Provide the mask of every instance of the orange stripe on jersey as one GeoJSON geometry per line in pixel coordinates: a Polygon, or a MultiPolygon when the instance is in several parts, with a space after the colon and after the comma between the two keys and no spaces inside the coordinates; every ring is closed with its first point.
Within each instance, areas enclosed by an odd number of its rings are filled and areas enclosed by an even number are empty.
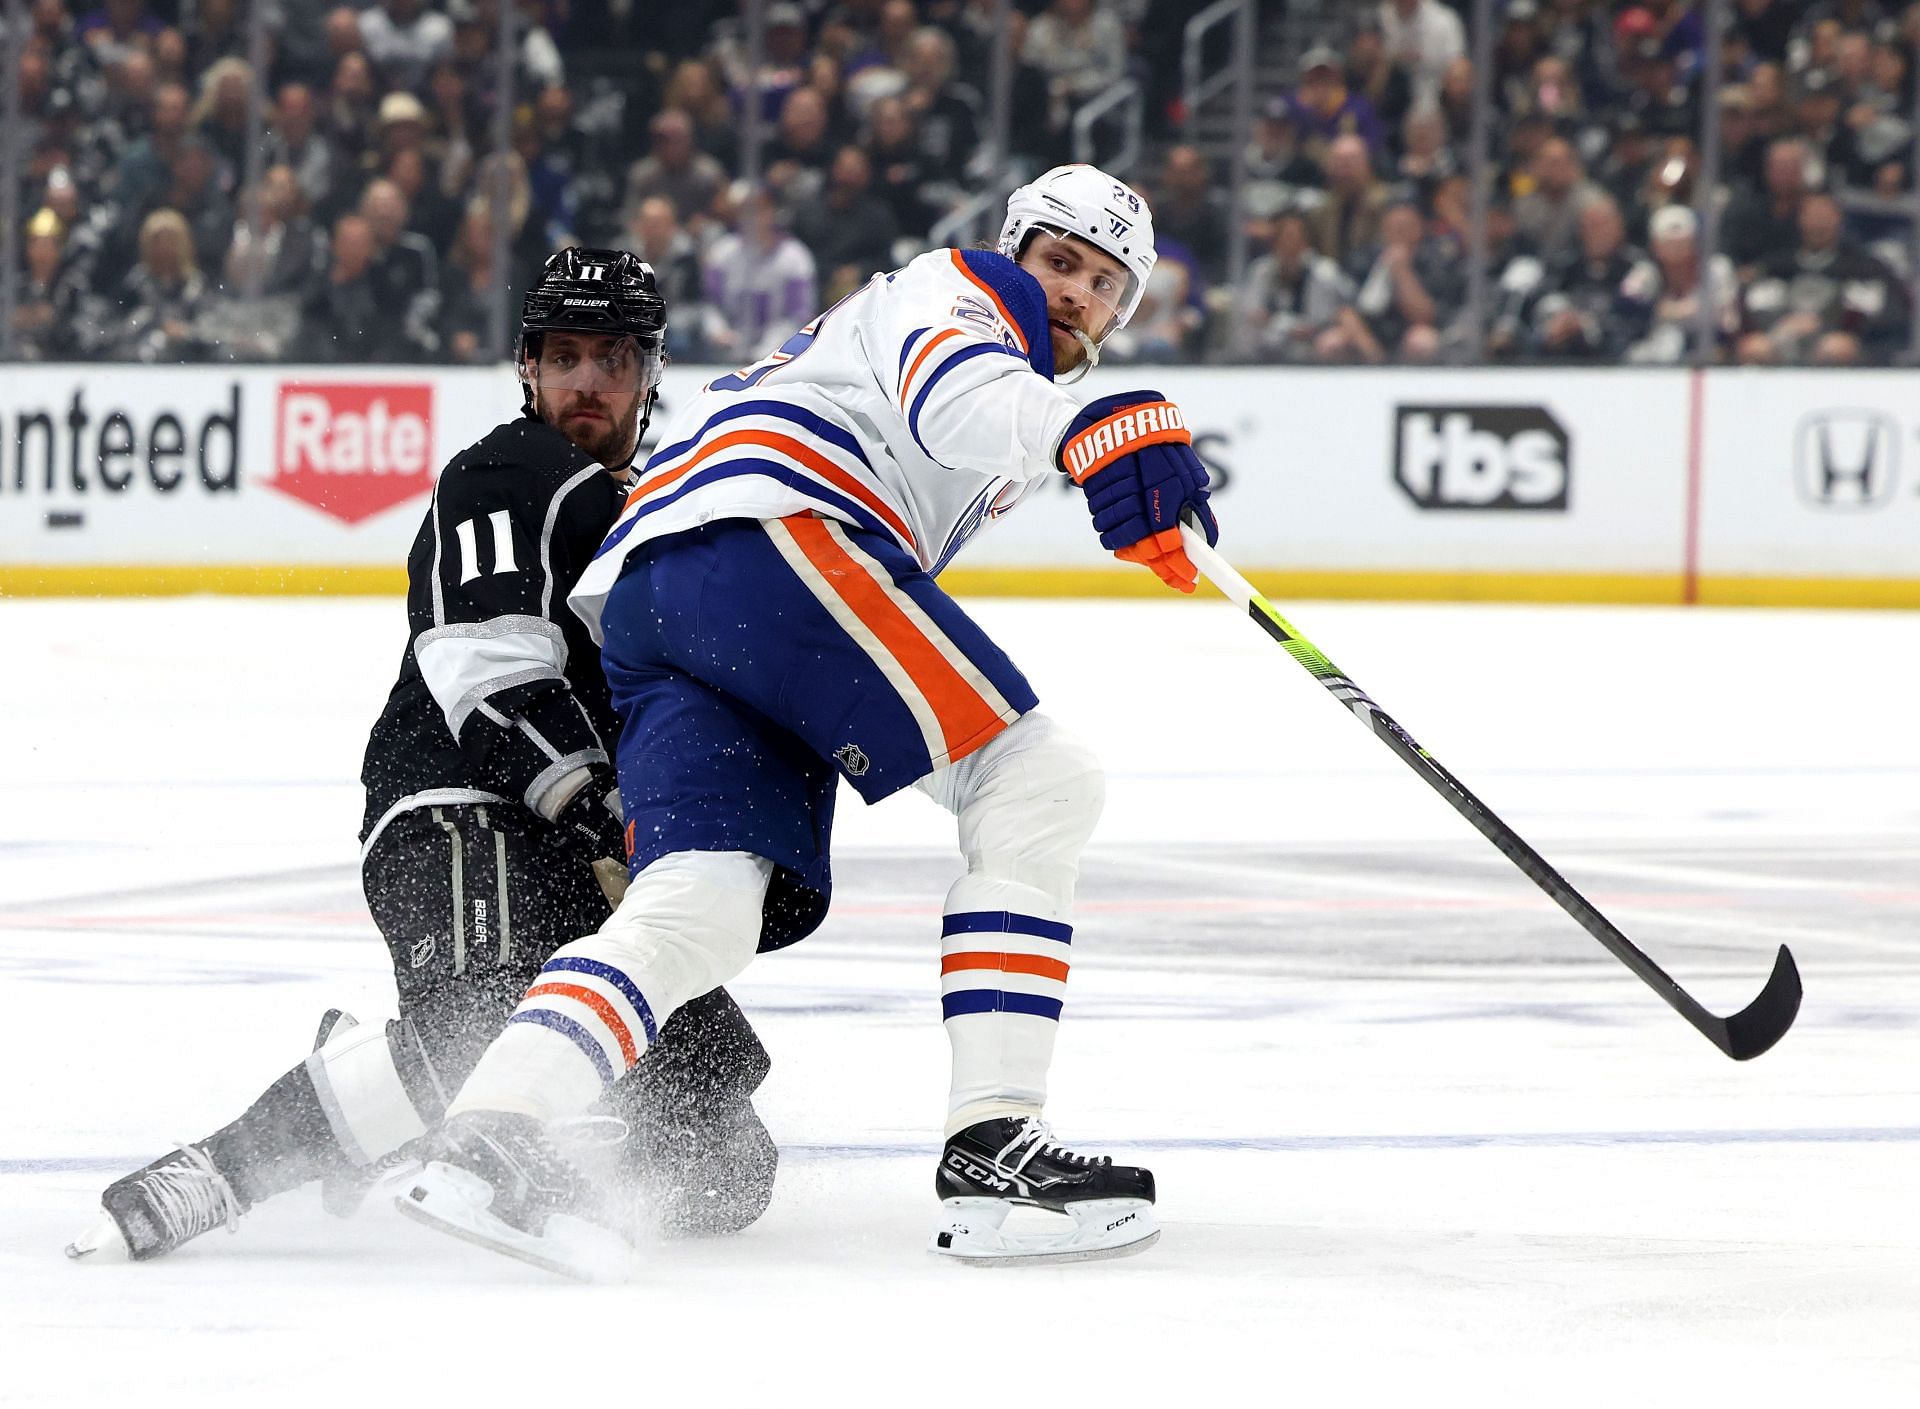
{"type": "Polygon", "coordinates": [[[1066,982],[1070,966],[1062,961],[1045,957],[1008,953],[971,952],[947,955],[943,958],[941,973],[946,974],[971,970],[982,970],[1026,974],[1066,982]]]}
{"type": "Polygon", "coordinates": [[[864,504],[917,553],[917,542],[901,516],[872,490],[822,454],[794,438],[774,431],[750,428],[726,433],[703,445],[693,456],[676,467],[642,482],[627,495],[626,506],[630,507],[641,499],[687,475],[710,457],[737,446],[748,445],[778,451],[802,464],[864,504]]]}
{"type": "Polygon", "coordinates": [[[957,759],[1006,727],[996,710],[954,667],[861,564],[857,563],[834,539],[825,522],[812,516],[797,515],[781,520],[800,549],[834,591],[900,665],[926,701],[940,727],[949,760],[957,759]]]}
{"type": "Polygon", "coordinates": [[[949,328],[937,334],[928,340],[917,355],[900,384],[898,399],[904,410],[907,399],[907,392],[914,378],[929,355],[939,344],[949,339],[961,336],[960,329],[949,328]]]}
{"type": "Polygon", "coordinates": [[[544,996],[566,997],[580,1002],[594,1012],[614,1035],[626,1065],[632,1067],[638,1061],[638,1052],[628,1027],[617,1011],[605,997],[590,989],[574,984],[551,982],[543,982],[529,989],[524,997],[529,999],[544,996]]]}
{"type": "Polygon", "coordinates": [[[959,250],[949,250],[951,260],[956,269],[987,296],[993,303],[1018,344],[1020,351],[1024,354],[1029,352],[1028,342],[1019,324],[994,289],[976,275],[966,263],[959,250]]]}

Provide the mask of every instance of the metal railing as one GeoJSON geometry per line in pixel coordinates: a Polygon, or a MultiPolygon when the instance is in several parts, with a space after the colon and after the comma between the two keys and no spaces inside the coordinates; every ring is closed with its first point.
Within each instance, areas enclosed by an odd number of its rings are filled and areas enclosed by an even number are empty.
{"type": "Polygon", "coordinates": [[[983,237],[1004,210],[1007,193],[996,184],[990,185],[932,226],[928,236],[928,247],[932,249],[964,247],[983,237]]]}
{"type": "Polygon", "coordinates": [[[1132,79],[1124,79],[1074,111],[1070,126],[1072,159],[1078,163],[1096,164],[1115,175],[1126,175],[1138,162],[1143,148],[1145,97],[1140,85],[1132,79]],[[1114,109],[1120,109],[1124,135],[1119,150],[1107,157],[1098,157],[1095,141],[1095,127],[1114,109]]]}
{"type": "Polygon", "coordinates": [[[1244,65],[1250,75],[1252,56],[1241,41],[1244,34],[1251,31],[1254,6],[1253,0],[1216,0],[1189,20],[1183,29],[1182,76],[1183,133],[1191,140],[1195,132],[1202,106],[1233,83],[1244,65]],[[1214,30],[1228,23],[1235,23],[1234,54],[1226,64],[1212,74],[1204,74],[1205,47],[1214,30]]]}

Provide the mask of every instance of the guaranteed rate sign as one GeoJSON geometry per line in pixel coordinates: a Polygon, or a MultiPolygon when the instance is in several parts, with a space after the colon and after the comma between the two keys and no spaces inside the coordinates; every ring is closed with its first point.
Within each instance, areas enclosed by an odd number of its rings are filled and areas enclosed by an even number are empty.
{"type": "Polygon", "coordinates": [[[355,524],[432,490],[434,389],[431,383],[334,383],[300,382],[280,386],[275,419],[274,454],[275,473],[265,484],[348,524],[355,524]]]}

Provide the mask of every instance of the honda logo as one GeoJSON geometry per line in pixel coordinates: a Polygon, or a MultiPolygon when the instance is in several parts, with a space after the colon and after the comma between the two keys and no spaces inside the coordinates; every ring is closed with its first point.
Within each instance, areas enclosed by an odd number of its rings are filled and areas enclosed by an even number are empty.
{"type": "Polygon", "coordinates": [[[1795,438],[1795,468],[1797,488],[1804,499],[1823,508],[1855,509],[1879,507],[1891,501],[1898,487],[1900,438],[1897,421],[1881,412],[1862,410],[1830,410],[1810,414],[1800,419],[1795,438]]]}

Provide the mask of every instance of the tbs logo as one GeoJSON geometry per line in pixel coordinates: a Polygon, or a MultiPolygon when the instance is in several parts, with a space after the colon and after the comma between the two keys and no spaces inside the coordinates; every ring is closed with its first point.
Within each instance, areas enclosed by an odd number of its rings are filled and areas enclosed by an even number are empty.
{"type": "Polygon", "coordinates": [[[1536,406],[1397,406],[1393,474],[1396,484],[1423,509],[1567,511],[1569,504],[1571,445],[1565,429],[1545,408],[1536,406]]]}

